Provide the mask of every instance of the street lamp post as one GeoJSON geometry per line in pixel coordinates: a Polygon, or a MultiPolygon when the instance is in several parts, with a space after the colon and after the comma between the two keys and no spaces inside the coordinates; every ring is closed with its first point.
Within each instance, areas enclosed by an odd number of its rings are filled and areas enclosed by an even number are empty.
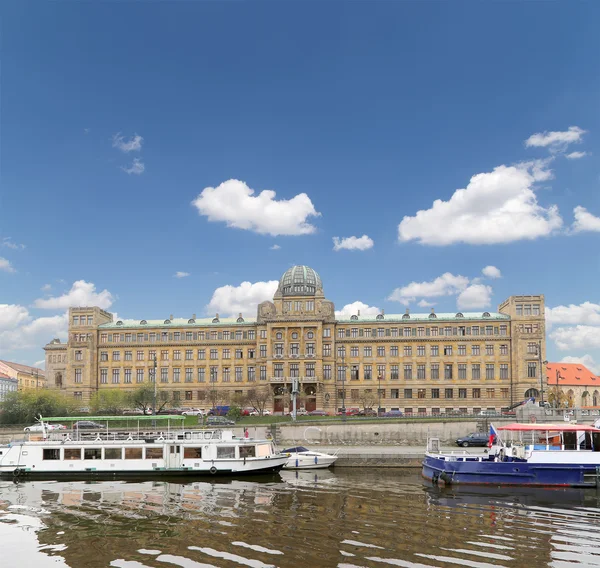
{"type": "Polygon", "coordinates": [[[345,381],[346,371],[345,362],[345,358],[346,357],[342,356],[342,372],[343,370],[342,377],[342,407],[341,409],[342,415],[344,418],[346,414],[345,401],[345,381]]]}
{"type": "Polygon", "coordinates": [[[380,416],[381,408],[381,378],[382,380],[381,374],[378,374],[378,407],[377,414],[378,418],[380,416]]]}
{"type": "Polygon", "coordinates": [[[157,360],[156,355],[154,355],[153,364],[153,368],[154,390],[153,397],[152,416],[156,416],[157,393],[157,360]]]}
{"type": "Polygon", "coordinates": [[[544,377],[543,365],[547,365],[547,361],[542,361],[542,343],[540,339],[537,350],[538,352],[538,358],[540,370],[540,377],[541,397],[541,401],[543,407],[544,405],[544,382],[543,375],[544,377]]]}

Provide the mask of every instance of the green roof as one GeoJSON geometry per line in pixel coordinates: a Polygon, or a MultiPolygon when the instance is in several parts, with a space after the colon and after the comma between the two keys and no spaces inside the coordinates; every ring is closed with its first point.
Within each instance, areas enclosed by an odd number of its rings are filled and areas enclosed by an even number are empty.
{"type": "Polygon", "coordinates": [[[442,321],[471,321],[475,320],[488,321],[509,321],[511,316],[495,312],[454,312],[450,313],[420,313],[398,314],[385,314],[382,318],[378,316],[356,316],[340,318],[336,319],[338,323],[370,322],[374,323],[383,322],[409,323],[412,321],[427,321],[431,323],[442,321]],[[489,315],[484,316],[484,313],[489,315]]]}
{"type": "Polygon", "coordinates": [[[203,318],[195,319],[175,318],[172,320],[161,320],[157,319],[149,320],[143,320],[125,319],[99,325],[100,329],[144,328],[167,328],[184,327],[195,328],[209,326],[242,326],[255,325],[257,319],[253,318],[203,318]]]}

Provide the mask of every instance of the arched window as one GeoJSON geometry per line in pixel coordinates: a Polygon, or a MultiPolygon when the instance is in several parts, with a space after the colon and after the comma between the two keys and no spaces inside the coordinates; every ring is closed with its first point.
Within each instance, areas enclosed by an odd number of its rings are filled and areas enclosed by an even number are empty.
{"type": "Polygon", "coordinates": [[[485,318],[487,318],[491,317],[489,312],[485,312],[481,315],[485,318]]]}
{"type": "Polygon", "coordinates": [[[382,314],[378,314],[376,317],[377,320],[382,320],[384,319],[384,315],[382,314]]]}
{"type": "Polygon", "coordinates": [[[532,397],[537,399],[539,396],[539,392],[538,390],[534,388],[529,388],[531,389],[526,390],[524,395],[526,399],[527,398],[531,398],[532,397]]]}
{"type": "Polygon", "coordinates": [[[63,384],[62,373],[56,373],[55,376],[55,386],[58,388],[62,388],[63,384]]]}
{"type": "Polygon", "coordinates": [[[459,312],[457,312],[455,317],[458,318],[462,318],[464,317],[463,313],[459,312]]]}
{"type": "Polygon", "coordinates": [[[358,320],[358,316],[356,315],[352,315],[351,318],[351,320],[358,320]]]}
{"type": "Polygon", "coordinates": [[[600,392],[599,394],[598,390],[595,390],[593,394],[593,406],[598,406],[600,401],[600,392]]]}
{"type": "Polygon", "coordinates": [[[191,318],[193,319],[189,319],[188,322],[188,324],[194,324],[196,323],[195,319],[191,318]]]}
{"type": "Polygon", "coordinates": [[[164,324],[170,324],[171,322],[171,320],[167,319],[165,321],[164,319],[164,324]]]}
{"type": "Polygon", "coordinates": [[[238,317],[236,321],[238,322],[236,323],[243,323],[244,321],[245,320],[241,317],[238,317]]]}
{"type": "Polygon", "coordinates": [[[212,323],[219,323],[219,318],[215,317],[214,319],[213,317],[212,323]]]}
{"type": "Polygon", "coordinates": [[[567,392],[567,398],[566,402],[568,408],[572,408],[574,406],[575,400],[575,395],[573,390],[569,389],[567,392]]]}
{"type": "Polygon", "coordinates": [[[584,391],[581,396],[581,405],[585,407],[590,405],[590,394],[588,391],[584,391]]]}
{"type": "Polygon", "coordinates": [[[406,313],[407,314],[403,314],[402,319],[410,319],[410,315],[406,313]]]}
{"type": "Polygon", "coordinates": [[[117,327],[118,326],[122,326],[123,325],[123,321],[120,320],[116,322],[117,327]]]}
{"type": "Polygon", "coordinates": [[[145,320],[141,320],[140,323],[140,325],[147,325],[147,321],[145,320]]]}
{"type": "Polygon", "coordinates": [[[431,313],[428,317],[431,319],[436,319],[437,317],[438,316],[434,313],[431,313]]]}
{"type": "Polygon", "coordinates": [[[305,394],[309,396],[315,396],[316,394],[316,388],[314,385],[310,385],[305,388],[305,394]]]}

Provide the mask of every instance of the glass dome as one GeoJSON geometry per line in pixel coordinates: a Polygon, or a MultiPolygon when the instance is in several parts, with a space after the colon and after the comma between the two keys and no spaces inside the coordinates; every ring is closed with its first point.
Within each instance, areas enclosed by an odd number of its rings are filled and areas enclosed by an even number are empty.
{"type": "Polygon", "coordinates": [[[322,290],[322,282],[318,273],[308,266],[298,265],[292,267],[285,272],[281,278],[279,284],[279,290],[283,296],[313,295],[322,290]]]}

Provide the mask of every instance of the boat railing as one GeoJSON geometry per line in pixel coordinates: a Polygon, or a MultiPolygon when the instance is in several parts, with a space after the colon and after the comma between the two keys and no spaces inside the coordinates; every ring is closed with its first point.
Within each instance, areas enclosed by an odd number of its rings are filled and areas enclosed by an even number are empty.
{"type": "MultiPolygon", "coordinates": [[[[159,443],[163,441],[178,441],[182,442],[191,441],[204,441],[221,440],[223,435],[221,430],[169,431],[152,430],[128,431],[127,430],[86,432],[74,430],[74,431],[49,432],[45,441],[66,442],[122,442],[138,442],[143,441],[147,443],[159,443]]],[[[29,437],[29,441],[43,441],[43,436],[31,434],[29,437]]]]}

